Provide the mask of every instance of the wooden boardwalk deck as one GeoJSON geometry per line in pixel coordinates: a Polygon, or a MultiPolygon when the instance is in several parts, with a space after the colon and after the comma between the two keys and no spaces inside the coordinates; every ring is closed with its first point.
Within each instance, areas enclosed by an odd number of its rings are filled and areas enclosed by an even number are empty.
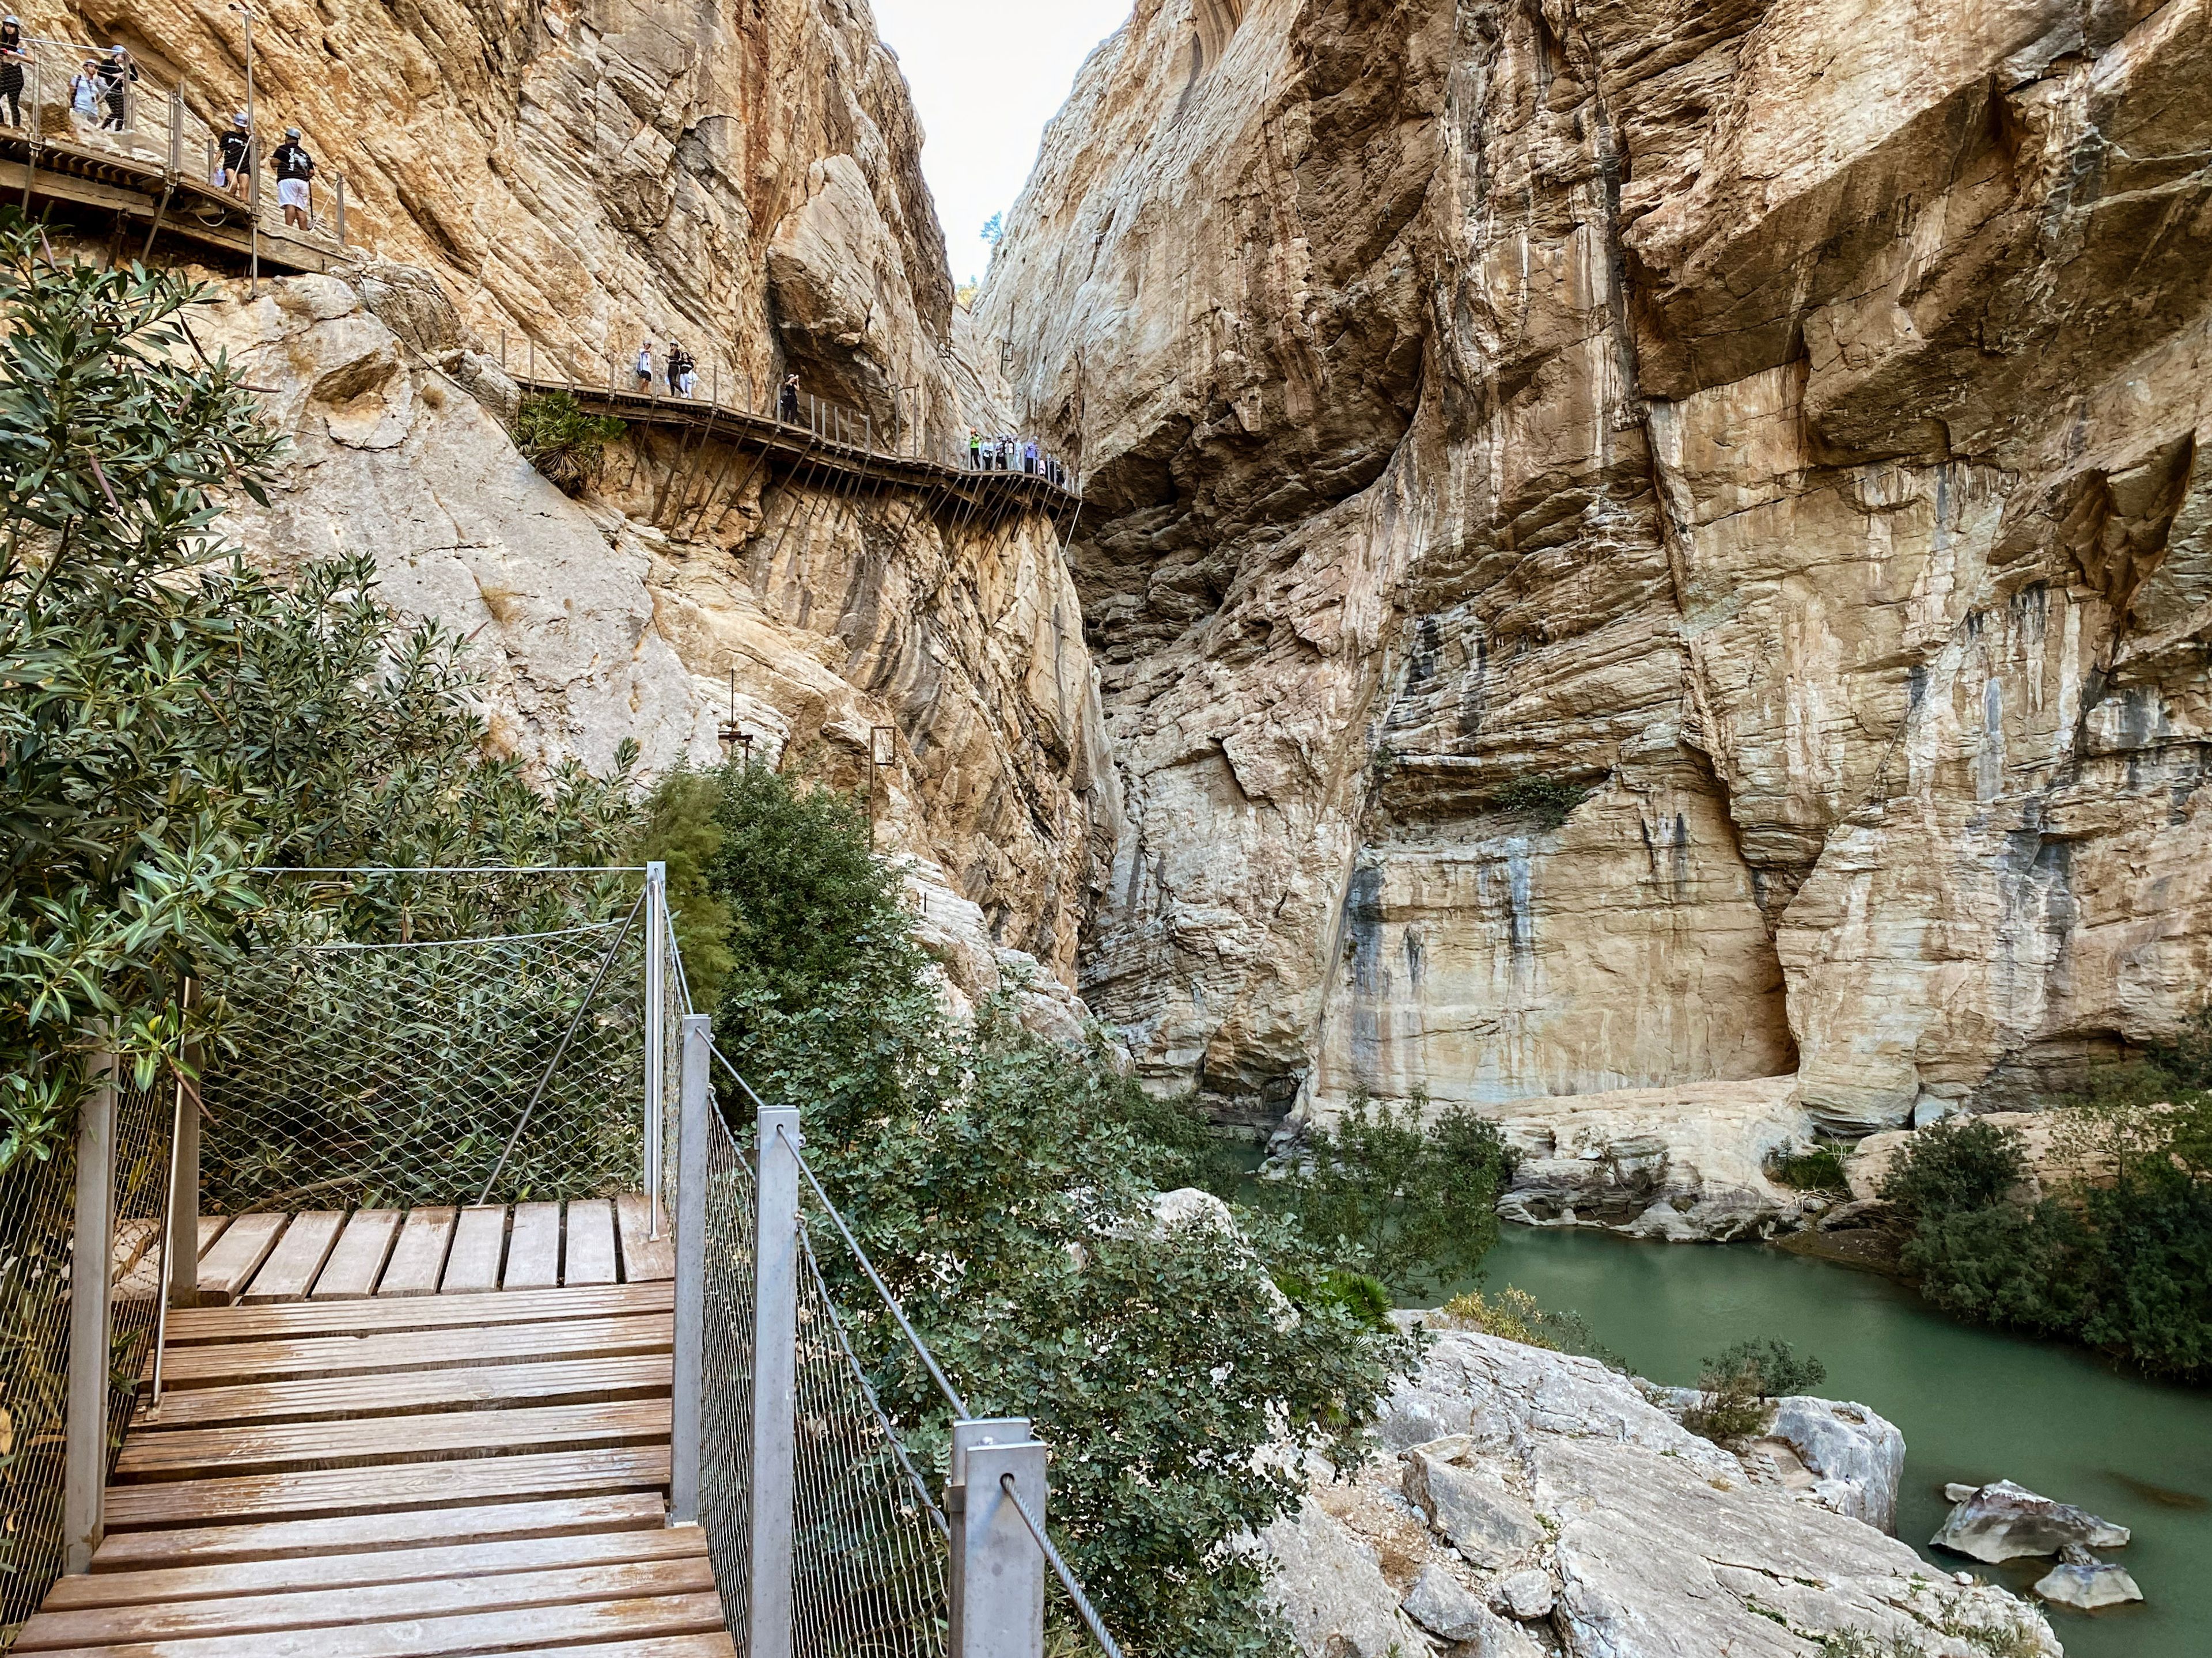
{"type": "Polygon", "coordinates": [[[641,1202],[592,1205],[239,1218],[205,1224],[199,1276],[209,1297],[236,1303],[172,1311],[161,1407],[138,1414],[107,1492],[107,1532],[89,1574],[62,1579],[15,1642],[15,1652],[95,1658],[440,1658],[476,1653],[571,1658],[735,1658],[699,1528],[666,1528],[673,1297],[666,1241],[645,1239],[641,1202]]]}

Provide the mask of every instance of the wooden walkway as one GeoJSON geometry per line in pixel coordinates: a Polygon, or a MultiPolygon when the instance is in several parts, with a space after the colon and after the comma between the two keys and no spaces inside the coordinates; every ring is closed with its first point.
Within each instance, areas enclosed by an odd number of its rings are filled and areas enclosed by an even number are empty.
{"type": "Polygon", "coordinates": [[[735,1658],[699,1528],[666,1527],[673,1298],[667,1241],[644,1238],[642,1199],[611,1202],[330,1216],[248,1216],[206,1224],[199,1273],[205,1294],[236,1303],[172,1310],[160,1408],[141,1412],[124,1444],[106,1499],[106,1533],[89,1574],[60,1580],[13,1650],[96,1658],[441,1658],[476,1653],[571,1658],[735,1658]]]}

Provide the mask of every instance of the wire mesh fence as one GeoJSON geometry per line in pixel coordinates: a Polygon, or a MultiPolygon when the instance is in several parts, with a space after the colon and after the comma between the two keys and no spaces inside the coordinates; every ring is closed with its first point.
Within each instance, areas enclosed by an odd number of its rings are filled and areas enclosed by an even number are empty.
{"type": "Polygon", "coordinates": [[[793,1621],[795,1649],[828,1658],[939,1658],[946,1649],[950,1607],[946,1585],[948,1522],[866,1379],[802,1229],[794,1446],[793,1621]]]}
{"type": "Polygon", "coordinates": [[[252,1207],[368,1207],[609,1195],[637,1181],[647,1128],[640,1097],[648,1081],[641,902],[597,879],[575,882],[567,893],[434,894],[362,877],[263,918],[253,950],[212,987],[226,1008],[221,1042],[204,1087],[203,1205],[216,1213],[252,1207]]]}
{"type": "Polygon", "coordinates": [[[751,1164],[727,1129],[717,1119],[708,1139],[701,1442],[700,1515],[728,1630],[744,1639],[750,1616],[751,1484],[755,1330],[756,1187],[751,1164]]]}
{"type": "MultiPolygon", "coordinates": [[[[70,1139],[42,1160],[22,1160],[0,1175],[0,1650],[5,1649],[62,1570],[72,1260],[76,1213],[77,1148],[70,1139]]],[[[110,1461],[128,1425],[158,1314],[173,1110],[173,1081],[163,1074],[142,1088],[126,1073],[116,1086],[112,1216],[106,1253],[114,1294],[109,1365],[108,1448],[110,1461]]]]}

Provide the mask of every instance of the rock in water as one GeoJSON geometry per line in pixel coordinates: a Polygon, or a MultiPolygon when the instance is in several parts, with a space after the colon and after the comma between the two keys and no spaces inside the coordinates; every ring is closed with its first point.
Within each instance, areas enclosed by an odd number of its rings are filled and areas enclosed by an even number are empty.
{"type": "Polygon", "coordinates": [[[1892,1423],[1862,1405],[1808,1397],[1789,1397],[1779,1400],[1769,1436],[1786,1443],[1814,1478],[1813,1496],[1825,1506],[1887,1532],[1893,1531],[1899,1487],[1906,1449],[1902,1434],[1892,1423]]]}
{"type": "Polygon", "coordinates": [[[2006,1480],[1981,1487],[1955,1507],[1933,1540],[1935,1546],[1995,1564],[2017,1558],[2057,1555],[2069,1544],[2092,1548],[2124,1546],[2130,1540],[2130,1531],[2074,1506],[2057,1503],[2006,1480]]]}
{"type": "Polygon", "coordinates": [[[2062,1551],[2061,1563],[2034,1585],[2034,1592],[2047,1600],[2083,1611],[2142,1600],[2143,1596],[2130,1574],[2118,1564],[2103,1562],[2078,1545],[2067,1545],[2062,1551]]]}

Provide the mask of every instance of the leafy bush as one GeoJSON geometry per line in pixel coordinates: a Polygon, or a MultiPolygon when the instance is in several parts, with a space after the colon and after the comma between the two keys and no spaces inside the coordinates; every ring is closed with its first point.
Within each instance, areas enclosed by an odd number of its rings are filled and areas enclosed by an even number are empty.
{"type": "Polygon", "coordinates": [[[1770,1172],[1779,1183],[1800,1190],[1820,1192],[1838,1192],[1849,1189],[1844,1162],[1835,1147],[1820,1145],[1809,1151],[1777,1159],[1770,1172]]]}
{"type": "Polygon", "coordinates": [[[605,447],[627,434],[627,424],[619,418],[587,414],[568,391],[532,393],[521,398],[513,433],[518,447],[548,480],[570,495],[579,495],[597,483],[604,468],[605,447]]]}
{"type": "Polygon", "coordinates": [[[1421,1101],[1401,1111],[1356,1096],[1338,1123],[1309,1127],[1308,1154],[1291,1166],[1274,1196],[1337,1263],[1412,1296],[1472,1275],[1498,1237],[1497,1198],[1510,1173],[1511,1157],[1495,1125],[1467,1111],[1453,1110],[1425,1126],[1421,1101]]]}
{"type": "Polygon", "coordinates": [[[1808,1393],[1826,1382],[1826,1366],[1812,1355],[1800,1357],[1789,1343],[1771,1337],[1748,1339],[1702,1362],[1699,1386],[1704,1399],[1684,1414],[1685,1426],[1717,1442],[1749,1437],[1764,1430],[1770,1416],[1769,1402],[1777,1398],[1808,1393]]]}
{"type": "Polygon", "coordinates": [[[1531,1294],[1509,1285],[1487,1297],[1479,1290],[1467,1291],[1445,1303],[1440,1310],[1446,1327],[1465,1327],[1524,1345],[1595,1359],[1626,1374],[1626,1362],[1597,1341],[1587,1320],[1573,1310],[1556,1311],[1543,1309],[1531,1294]]]}
{"type": "Polygon", "coordinates": [[[1536,817],[1547,829],[1561,827],[1593,791],[1589,788],[1547,774],[1516,777],[1490,792],[1487,801],[1495,810],[1536,817]]]}
{"type": "MultiPolygon", "coordinates": [[[[868,856],[865,820],[848,801],[766,768],[734,764],[698,776],[713,811],[653,813],[660,843],[680,823],[714,898],[729,909],[732,966],[715,1012],[715,1037],[763,1096],[802,1109],[811,1163],[844,1206],[890,1284],[978,1413],[1029,1414],[1055,1448],[1054,1516],[1075,1567],[1130,1649],[1223,1655],[1278,1650],[1279,1631],[1259,1610],[1260,1567],[1235,1541],[1297,1506],[1304,1485],[1295,1466],[1255,1454],[1277,1440],[1343,1455],[1376,1415],[1389,1376],[1412,1361],[1413,1344],[1378,1321],[1377,1287],[1358,1284],[1283,1218],[1242,1212],[1233,1230],[1198,1218],[1165,1228],[1154,1218],[1160,1188],[1190,1166],[1190,1148],[1151,1139],[1161,1111],[1096,1052],[1072,1054],[1023,1030],[1006,1000],[988,1001],[964,1027],[946,1019],[899,905],[894,878],[868,856]]],[[[848,1264],[822,1253],[878,1394],[924,1455],[944,1455],[946,1416],[940,1400],[848,1264]]],[[[723,1110],[741,1123],[750,1106],[726,1094],[723,1110]]]]}

